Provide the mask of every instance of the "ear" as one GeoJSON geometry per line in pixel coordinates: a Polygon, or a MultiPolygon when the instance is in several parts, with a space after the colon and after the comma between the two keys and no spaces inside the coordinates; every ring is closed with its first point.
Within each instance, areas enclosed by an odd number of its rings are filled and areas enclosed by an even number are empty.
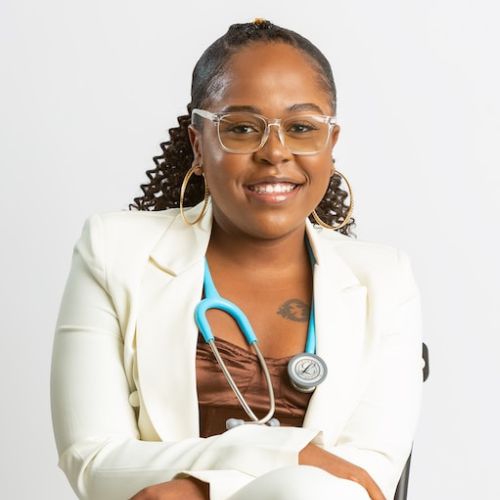
{"type": "Polygon", "coordinates": [[[333,148],[337,142],[339,136],[340,130],[340,126],[337,124],[335,124],[333,129],[331,137],[332,137],[332,150],[333,148]]]}
{"type": "MultiPolygon", "coordinates": [[[[331,149],[333,154],[333,150],[337,142],[339,136],[340,130],[340,126],[336,124],[335,123],[332,133],[332,144],[331,149]]],[[[332,162],[331,173],[330,177],[334,177],[332,176],[334,175],[336,170],[335,165],[335,160],[336,159],[332,158],[332,162]]]]}
{"type": "Polygon", "coordinates": [[[194,157],[193,164],[202,165],[203,161],[202,155],[201,138],[201,132],[195,128],[191,123],[188,127],[188,134],[194,157]]]}

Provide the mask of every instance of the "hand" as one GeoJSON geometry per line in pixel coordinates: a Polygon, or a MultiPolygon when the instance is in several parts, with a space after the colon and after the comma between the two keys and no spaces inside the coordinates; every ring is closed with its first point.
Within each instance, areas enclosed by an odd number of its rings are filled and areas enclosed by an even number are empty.
{"type": "Polygon", "coordinates": [[[378,486],[368,473],[364,469],[333,454],[311,443],[309,443],[299,454],[299,464],[312,465],[320,468],[338,477],[354,481],[362,485],[367,491],[372,500],[387,500],[378,486]]]}
{"type": "Polygon", "coordinates": [[[209,500],[209,484],[201,481],[195,478],[190,477],[171,480],[166,482],[146,487],[133,496],[128,500],[183,500],[187,499],[192,500],[209,500]]]}

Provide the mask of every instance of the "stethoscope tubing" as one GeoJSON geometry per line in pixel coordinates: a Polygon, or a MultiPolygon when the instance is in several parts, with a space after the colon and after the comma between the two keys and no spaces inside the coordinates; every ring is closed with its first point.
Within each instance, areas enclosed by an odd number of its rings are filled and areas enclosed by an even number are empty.
{"type": "MultiPolygon", "coordinates": [[[[206,258],[204,264],[204,284],[205,298],[201,300],[195,309],[195,321],[205,341],[210,347],[230,386],[244,410],[252,421],[247,423],[279,425],[279,421],[273,417],[276,409],[274,391],[270,374],[265,359],[260,350],[256,336],[247,317],[237,305],[222,297],[216,289],[212,279],[206,258]],[[239,390],[224,362],[215,343],[215,338],[212,333],[206,314],[209,309],[217,309],[228,313],[236,322],[243,333],[249,345],[253,346],[263,371],[268,389],[270,409],[264,417],[259,419],[252,410],[239,390]]],[[[314,313],[314,302],[312,302],[304,356],[308,354],[320,360],[321,358],[315,355],[316,343],[314,313]]],[[[292,384],[304,392],[310,392],[314,386],[299,387],[297,380],[291,380],[292,384]]],[[[289,376],[297,378],[289,364],[289,376]]],[[[322,362],[324,366],[324,373],[326,376],[326,365],[322,362]]],[[[312,251],[308,249],[312,260],[312,251]]],[[[290,363],[295,362],[296,356],[290,363]]]]}
{"type": "Polygon", "coordinates": [[[205,259],[204,285],[205,297],[197,306],[195,312],[195,320],[200,331],[206,343],[208,343],[228,382],[247,415],[257,424],[265,424],[272,418],[275,412],[275,397],[270,374],[267,365],[258,345],[258,340],[247,317],[237,305],[220,296],[212,280],[207,260],[205,259]],[[239,390],[236,384],[219,353],[211,328],[206,316],[207,311],[211,309],[219,309],[229,314],[237,323],[240,329],[243,333],[248,343],[254,348],[264,373],[265,378],[268,389],[270,408],[268,412],[263,418],[259,419],[252,410],[239,390]]]}
{"type": "Polygon", "coordinates": [[[259,359],[260,364],[263,369],[268,389],[270,404],[270,410],[263,418],[259,419],[254,413],[239,390],[217,349],[214,340],[208,342],[228,382],[248,416],[257,424],[265,424],[271,419],[275,412],[275,399],[270,374],[268,370],[267,365],[258,345],[258,341],[252,344],[253,347],[259,359]]]}

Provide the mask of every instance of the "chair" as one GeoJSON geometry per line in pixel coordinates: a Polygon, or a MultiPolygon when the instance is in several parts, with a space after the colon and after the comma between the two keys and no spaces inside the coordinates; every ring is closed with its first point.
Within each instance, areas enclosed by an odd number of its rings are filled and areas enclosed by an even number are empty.
{"type": "MultiPolygon", "coordinates": [[[[411,456],[411,450],[401,476],[395,493],[394,500],[406,500],[408,487],[410,466],[411,456]]],[[[422,343],[423,373],[423,379],[424,383],[427,379],[429,374],[429,360],[428,349],[425,343],[422,343]]]]}

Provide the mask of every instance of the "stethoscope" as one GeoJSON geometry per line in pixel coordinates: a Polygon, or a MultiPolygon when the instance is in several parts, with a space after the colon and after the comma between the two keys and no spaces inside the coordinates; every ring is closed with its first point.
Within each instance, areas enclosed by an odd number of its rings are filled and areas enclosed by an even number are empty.
{"type": "MultiPolygon", "coordinates": [[[[247,423],[265,424],[271,426],[280,426],[278,418],[273,418],[275,411],[275,398],[270,375],[264,358],[258,345],[258,341],[247,317],[237,305],[220,296],[216,289],[211,276],[207,261],[205,257],[204,268],[204,290],[205,298],[200,301],[195,309],[195,321],[205,341],[211,348],[228,382],[246,413],[251,418],[251,422],[246,422],[240,419],[230,418],[226,421],[226,430],[239,425],[247,423]],[[219,309],[229,314],[236,322],[243,333],[249,345],[253,346],[265,375],[270,401],[270,410],[263,419],[258,419],[239,390],[220,355],[218,350],[209,324],[206,317],[206,312],[210,309],[219,309]]],[[[311,304],[305,352],[296,355],[289,360],[287,369],[291,385],[299,391],[306,393],[313,392],[318,385],[324,381],[327,375],[327,366],[324,360],[315,354],[316,348],[315,322],[314,315],[314,303],[311,304]]],[[[311,251],[308,246],[309,256],[313,259],[311,251]]]]}

